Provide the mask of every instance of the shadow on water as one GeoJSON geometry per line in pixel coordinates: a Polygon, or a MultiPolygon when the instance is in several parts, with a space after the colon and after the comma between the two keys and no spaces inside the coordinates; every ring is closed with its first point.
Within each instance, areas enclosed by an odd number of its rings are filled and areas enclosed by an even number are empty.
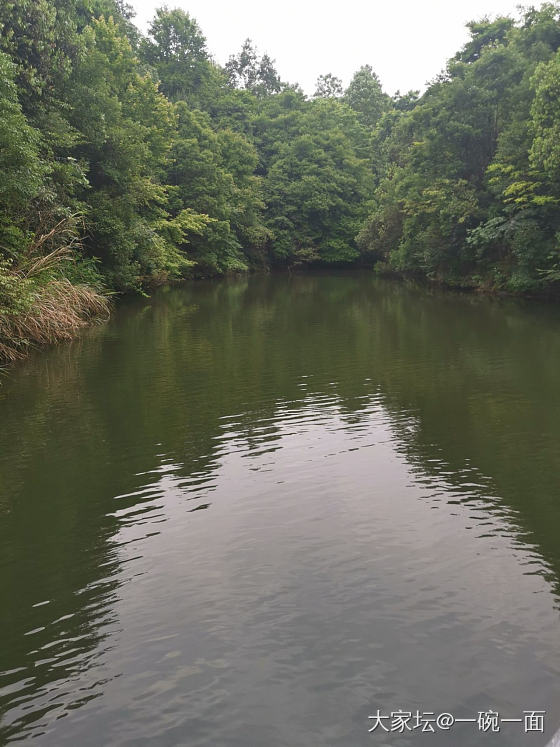
{"type": "Polygon", "coordinates": [[[40,732],[52,713],[61,716],[104,693],[104,677],[75,686],[76,678],[100,659],[109,657],[120,622],[115,604],[123,584],[134,582],[134,562],[123,564],[123,528],[134,530],[134,539],[155,536],[167,520],[161,486],[184,499],[192,518],[212,513],[215,477],[234,436],[248,454],[277,450],[285,424],[282,412],[294,417],[312,407],[319,417],[322,403],[335,404],[348,434],[365,424],[374,400],[386,411],[397,440],[396,448],[412,467],[415,482],[426,487],[426,503],[436,508],[439,501],[471,507],[483,533],[486,516],[494,513],[498,523],[487,522],[491,533],[503,527],[536,556],[527,572],[541,574],[560,595],[560,507],[558,485],[560,470],[560,394],[558,383],[560,309],[550,306],[433,291],[366,276],[346,273],[204,281],[159,291],[149,300],[124,303],[108,325],[91,330],[74,343],[39,353],[11,370],[0,388],[0,641],[0,698],[7,739],[40,732]]]}

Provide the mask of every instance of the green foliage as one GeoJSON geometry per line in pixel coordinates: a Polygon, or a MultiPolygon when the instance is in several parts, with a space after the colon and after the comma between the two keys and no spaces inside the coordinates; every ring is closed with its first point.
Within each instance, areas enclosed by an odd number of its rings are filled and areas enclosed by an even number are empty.
{"type": "Polygon", "coordinates": [[[413,106],[396,106],[379,118],[372,140],[378,182],[370,215],[358,234],[358,242],[363,254],[388,269],[417,273],[449,282],[500,288],[516,292],[538,291],[558,281],[558,235],[560,228],[560,61],[560,13],[556,5],[544,4],[540,10],[528,9],[518,24],[508,17],[469,23],[471,39],[448,65],[447,73],[436,80],[413,106]]]}
{"type": "Polygon", "coordinates": [[[88,185],[77,196],[85,202],[90,230],[88,248],[103,260],[111,283],[119,288],[137,287],[142,278],[167,270],[164,246],[157,233],[157,223],[165,213],[166,193],[161,181],[165,173],[170,142],[175,130],[175,120],[171,104],[159,91],[150,76],[140,74],[137,60],[128,40],[121,36],[113,20],[101,18],[83,30],[84,53],[76,63],[70,83],[76,106],[70,116],[70,122],[79,134],[79,141],[72,152],[77,160],[87,165],[88,185]],[[82,116],[83,110],[88,112],[87,119],[82,116]]]}
{"type": "Polygon", "coordinates": [[[199,271],[212,273],[248,269],[245,252],[250,252],[252,239],[264,230],[260,215],[262,206],[260,179],[253,174],[258,160],[254,148],[243,135],[228,129],[216,131],[212,129],[210,116],[205,113],[190,110],[185,102],[178,102],[176,108],[178,131],[172,147],[167,179],[171,186],[170,209],[175,212],[188,207],[211,218],[199,235],[192,238],[189,254],[197,264],[199,271]]]}
{"type": "Polygon", "coordinates": [[[212,60],[198,22],[183,10],[158,9],[145,37],[132,25],[133,10],[122,0],[5,0],[0,6],[0,310],[22,314],[38,301],[41,283],[61,283],[49,298],[72,298],[67,286],[142,291],[148,284],[176,277],[244,271],[258,266],[366,263],[390,271],[419,274],[446,282],[535,292],[560,283],[560,11],[554,3],[524,10],[519,21],[501,17],[470,22],[471,38],[424,93],[387,96],[371,66],[360,67],[344,92],[341,81],[331,73],[320,76],[314,97],[308,98],[299,87],[282,83],[273,61],[248,39],[223,68],[212,60]],[[45,270],[28,283],[23,269],[32,261],[45,270]],[[60,250],[66,259],[48,264],[60,250]]]}
{"type": "Polygon", "coordinates": [[[354,238],[365,215],[366,203],[373,184],[367,160],[360,155],[360,147],[365,141],[365,136],[353,111],[344,104],[331,98],[325,99],[319,98],[312,102],[306,103],[295,122],[294,133],[272,151],[265,181],[266,197],[270,227],[274,235],[273,250],[275,257],[282,261],[291,261],[292,256],[299,264],[304,256],[329,263],[347,263],[356,260],[359,255],[354,238]]]}
{"type": "Polygon", "coordinates": [[[514,23],[511,18],[503,17],[499,17],[492,21],[487,17],[480,21],[471,21],[467,25],[471,35],[471,39],[460,52],[456,55],[455,60],[467,63],[471,63],[477,61],[480,57],[483,51],[491,47],[495,47],[507,43],[508,39],[508,33],[512,28],[514,23]]]}
{"type": "Polygon", "coordinates": [[[0,52],[0,253],[4,251],[12,255],[17,253],[18,242],[22,240],[22,225],[33,200],[41,193],[46,169],[39,156],[40,134],[29,125],[21,109],[14,80],[15,76],[15,67],[6,54],[0,52]]]}
{"type": "Polygon", "coordinates": [[[315,98],[338,98],[342,96],[343,90],[342,81],[337,77],[330,73],[319,75],[316,84],[316,89],[314,95],[315,98]]]}
{"type": "Polygon", "coordinates": [[[161,89],[167,97],[174,101],[183,99],[191,101],[199,99],[211,75],[211,67],[206,47],[206,41],[196,21],[187,13],[179,9],[170,10],[163,8],[156,11],[156,15],[149,28],[148,37],[142,40],[141,47],[142,56],[156,71],[161,83],[161,89]]]}
{"type": "Polygon", "coordinates": [[[31,308],[34,298],[34,284],[32,279],[22,276],[13,270],[13,259],[4,259],[0,257],[0,317],[10,317],[23,314],[31,308]]]}
{"type": "Polygon", "coordinates": [[[258,53],[250,39],[246,39],[238,55],[232,55],[226,64],[225,71],[231,85],[250,91],[258,96],[264,96],[279,92],[282,87],[280,79],[274,66],[274,62],[266,53],[259,59],[258,53]]]}
{"type": "Polygon", "coordinates": [[[378,76],[374,73],[371,66],[367,65],[362,67],[356,72],[344,94],[345,99],[348,104],[357,114],[362,124],[369,128],[374,128],[384,112],[390,108],[390,99],[382,90],[378,76]]]}
{"type": "Polygon", "coordinates": [[[560,187],[560,51],[548,62],[543,62],[538,66],[533,79],[535,94],[531,109],[531,121],[533,140],[529,156],[532,164],[552,186],[560,187]]]}

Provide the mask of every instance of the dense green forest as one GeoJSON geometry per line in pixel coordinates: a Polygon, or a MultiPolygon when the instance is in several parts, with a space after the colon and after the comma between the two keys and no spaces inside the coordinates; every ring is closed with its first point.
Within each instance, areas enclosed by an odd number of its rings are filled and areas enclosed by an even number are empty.
{"type": "Polygon", "coordinates": [[[410,274],[461,286],[537,294],[555,289],[560,281],[560,5],[524,9],[517,20],[505,17],[469,23],[470,40],[423,93],[388,96],[370,65],[358,69],[346,90],[331,72],[319,77],[313,97],[280,79],[272,60],[249,40],[222,68],[213,59],[197,21],[181,10],[159,9],[144,37],[134,25],[132,9],[120,0],[5,0],[0,6],[0,357],[17,358],[30,342],[63,338],[91,318],[107,313],[108,292],[143,291],[152,285],[187,276],[204,276],[261,268],[358,264],[365,269],[410,274]]]}

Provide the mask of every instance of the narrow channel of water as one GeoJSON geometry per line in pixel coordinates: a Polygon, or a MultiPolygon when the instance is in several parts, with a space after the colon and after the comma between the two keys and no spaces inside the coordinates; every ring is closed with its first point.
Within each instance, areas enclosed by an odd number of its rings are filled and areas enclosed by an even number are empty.
{"type": "Polygon", "coordinates": [[[352,273],[259,277],[194,283],[122,305],[108,325],[90,330],[74,343],[38,353],[1,376],[0,386],[0,742],[36,737],[42,745],[182,745],[207,747],[419,745],[543,745],[560,724],[560,307],[432,291],[352,273]],[[377,710],[385,714],[399,709],[472,718],[492,708],[503,718],[522,718],[524,710],[546,710],[545,733],[525,733],[522,722],[503,722],[500,733],[480,732],[476,723],[458,722],[447,732],[368,733],[377,710]]]}

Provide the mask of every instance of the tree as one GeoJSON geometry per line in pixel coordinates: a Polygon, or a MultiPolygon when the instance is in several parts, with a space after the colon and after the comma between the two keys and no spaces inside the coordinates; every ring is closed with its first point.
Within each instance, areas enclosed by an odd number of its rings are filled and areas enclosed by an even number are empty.
{"type": "Polygon", "coordinates": [[[390,101],[388,96],[383,93],[379,79],[369,64],[361,67],[354,75],[344,95],[345,100],[352,109],[358,113],[361,123],[370,128],[374,128],[384,112],[389,109],[390,101]]]}
{"type": "Polygon", "coordinates": [[[161,89],[172,101],[197,99],[210,74],[209,56],[206,47],[206,40],[197,23],[189,14],[179,9],[169,10],[165,7],[156,10],[156,16],[149,26],[148,35],[141,44],[141,53],[144,59],[155,68],[161,82],[161,89]]]}
{"type": "Polygon", "coordinates": [[[39,132],[30,126],[22,112],[18,99],[15,81],[16,68],[7,55],[0,52],[0,261],[5,254],[15,260],[26,244],[26,226],[32,206],[32,201],[40,195],[47,169],[39,158],[40,136],[39,132]]]}
{"type": "Polygon", "coordinates": [[[91,252],[102,258],[111,283],[121,289],[139,286],[143,277],[155,275],[167,269],[167,247],[156,229],[165,216],[166,194],[161,182],[175,129],[175,120],[171,104],[157,89],[157,85],[148,74],[141,74],[136,57],[128,40],[120,34],[114,21],[101,18],[83,31],[83,38],[86,52],[76,66],[72,78],[72,97],[75,105],[69,120],[80,136],[72,155],[87,168],[88,183],[79,195],[84,203],[90,228],[87,246],[91,252]]]}
{"type": "Polygon", "coordinates": [[[480,57],[483,50],[489,48],[507,44],[508,37],[508,33],[514,25],[513,19],[506,17],[499,17],[492,21],[487,17],[479,21],[472,21],[466,24],[472,38],[455,57],[454,59],[465,63],[472,63],[477,61],[480,57]]]}
{"type": "Polygon", "coordinates": [[[343,92],[342,81],[338,78],[330,73],[329,73],[318,76],[316,83],[316,89],[314,95],[315,98],[338,98],[342,96],[343,92]]]}
{"type": "Polygon", "coordinates": [[[273,247],[274,257],[281,262],[320,261],[330,263],[351,262],[360,257],[354,239],[365,214],[364,207],[372,184],[367,162],[358,154],[360,129],[354,113],[345,105],[331,99],[318,99],[309,104],[299,123],[299,132],[285,141],[272,160],[265,182],[265,192],[268,209],[269,225],[274,234],[273,247]]]}
{"type": "Polygon", "coordinates": [[[560,257],[557,249],[560,224],[559,206],[558,105],[560,90],[557,57],[560,40],[559,10],[546,3],[540,10],[528,9],[517,26],[509,17],[470,23],[471,41],[449,62],[446,73],[433,82],[420,99],[403,103],[401,98],[394,101],[394,109],[381,116],[372,139],[378,185],[373,197],[374,207],[358,235],[361,251],[390,268],[429,275],[448,282],[504,288],[515,291],[534,291],[560,279],[560,257]]]}
{"type": "Polygon", "coordinates": [[[175,212],[188,208],[211,218],[204,230],[192,239],[189,256],[197,263],[199,272],[215,273],[248,268],[247,254],[260,247],[266,236],[260,214],[262,209],[260,180],[253,175],[258,158],[254,148],[243,135],[229,130],[213,131],[209,116],[201,111],[190,111],[185,102],[178,102],[175,108],[178,119],[178,134],[172,147],[168,181],[171,186],[170,208],[175,212]]]}
{"type": "Polygon", "coordinates": [[[560,187],[560,51],[551,60],[538,66],[534,78],[535,94],[531,109],[531,124],[533,139],[530,155],[531,162],[554,187],[560,187]]]}
{"type": "Polygon", "coordinates": [[[258,51],[248,37],[243,44],[240,52],[236,55],[231,55],[225,66],[225,70],[231,85],[250,91],[259,96],[264,96],[280,92],[282,85],[274,65],[274,61],[265,53],[259,60],[258,51]]]}

